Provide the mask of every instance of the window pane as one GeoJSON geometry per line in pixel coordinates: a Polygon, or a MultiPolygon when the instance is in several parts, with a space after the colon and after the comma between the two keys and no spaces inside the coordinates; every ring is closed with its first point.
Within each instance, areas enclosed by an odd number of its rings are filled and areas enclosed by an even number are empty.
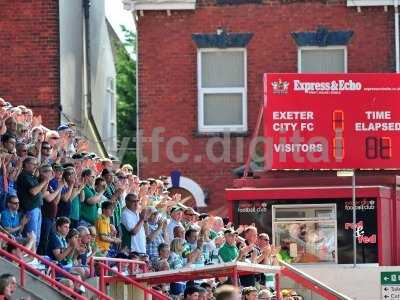
{"type": "Polygon", "coordinates": [[[301,50],[301,73],[310,73],[314,72],[319,73],[345,73],[344,58],[344,49],[326,49],[322,50],[315,49],[317,50],[301,50]]]}
{"type": "Polygon", "coordinates": [[[278,219],[286,218],[294,219],[305,218],[314,219],[318,218],[319,219],[337,219],[333,208],[310,207],[305,207],[285,208],[277,207],[275,213],[275,218],[278,219]]]}
{"type": "Polygon", "coordinates": [[[230,94],[204,94],[204,126],[217,125],[243,125],[242,100],[242,94],[228,93],[230,94]]]}
{"type": "Polygon", "coordinates": [[[217,51],[215,52],[201,52],[201,59],[202,64],[201,69],[201,80],[203,88],[228,87],[244,87],[244,51],[217,51]]]}
{"type": "Polygon", "coordinates": [[[280,246],[282,250],[278,253],[284,261],[291,263],[309,263],[330,262],[334,263],[336,260],[336,232],[334,223],[327,223],[309,222],[305,223],[295,222],[289,222],[285,223],[274,223],[275,239],[275,245],[280,246]]]}

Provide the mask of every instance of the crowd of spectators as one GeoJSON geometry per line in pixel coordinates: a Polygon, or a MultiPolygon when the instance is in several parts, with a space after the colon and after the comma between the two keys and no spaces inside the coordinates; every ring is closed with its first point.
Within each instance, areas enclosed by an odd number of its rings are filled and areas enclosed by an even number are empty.
{"type": "MultiPolygon", "coordinates": [[[[268,233],[259,233],[254,225],[234,227],[229,221],[220,217],[200,213],[185,204],[188,198],[182,199],[180,194],[169,194],[167,177],[140,179],[134,174],[132,166],[128,164],[120,166],[113,160],[88,152],[88,141],[77,135],[75,124],[69,123],[60,125],[55,131],[42,126],[40,117],[34,117],[31,110],[23,106],[14,107],[0,98],[0,195],[0,230],[38,254],[56,263],[65,270],[83,279],[89,276],[88,261],[94,256],[134,259],[147,262],[149,271],[162,271],[227,262],[238,261],[272,265],[278,264],[279,249],[270,244],[268,233]]],[[[230,278],[220,278],[209,281],[179,282],[154,287],[174,299],[215,299],[214,288],[232,283],[230,278]]],[[[265,275],[257,276],[251,275],[240,278],[242,299],[274,299],[273,276],[265,275]]],[[[3,248],[38,268],[43,267],[38,260],[23,255],[18,248],[5,244],[3,248]]],[[[10,294],[15,287],[9,286],[10,277],[0,281],[0,288],[10,294]]],[[[290,300],[302,299],[292,291],[283,297],[290,300]]],[[[73,283],[60,279],[68,285],[73,283]]]]}

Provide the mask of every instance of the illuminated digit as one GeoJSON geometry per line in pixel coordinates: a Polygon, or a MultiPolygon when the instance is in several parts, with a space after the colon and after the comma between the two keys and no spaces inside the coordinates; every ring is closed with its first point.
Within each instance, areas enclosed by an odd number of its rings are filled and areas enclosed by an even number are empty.
{"type": "Polygon", "coordinates": [[[389,137],[383,137],[381,138],[380,139],[380,158],[385,159],[390,159],[392,156],[392,151],[391,138],[389,137]]]}
{"type": "Polygon", "coordinates": [[[332,121],[333,125],[333,130],[336,132],[338,130],[344,131],[344,112],[341,110],[337,110],[333,111],[332,121]]]}

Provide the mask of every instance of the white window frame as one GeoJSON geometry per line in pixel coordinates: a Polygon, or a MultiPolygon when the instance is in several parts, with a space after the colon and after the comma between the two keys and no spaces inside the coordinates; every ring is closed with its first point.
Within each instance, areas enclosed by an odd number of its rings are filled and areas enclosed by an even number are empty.
{"type": "Polygon", "coordinates": [[[234,132],[246,132],[248,128],[247,123],[247,52],[246,48],[230,48],[226,49],[210,48],[205,49],[198,49],[197,54],[197,71],[198,93],[198,131],[201,133],[206,133],[227,132],[225,131],[234,132]],[[202,61],[201,60],[201,54],[205,52],[233,52],[231,51],[239,52],[243,52],[244,56],[244,88],[202,88],[202,84],[201,79],[202,79],[201,72],[202,61]],[[219,93],[242,93],[242,115],[243,125],[204,125],[204,94],[217,94],[219,93]]]}
{"type": "MultiPolygon", "coordinates": [[[[275,224],[283,223],[286,224],[289,222],[294,223],[302,222],[303,223],[315,223],[316,221],[311,218],[280,218],[278,222],[276,219],[276,209],[287,208],[294,208],[300,210],[306,208],[323,208],[332,209],[335,216],[334,218],[319,218],[319,223],[330,223],[334,222],[335,238],[335,261],[331,263],[328,262],[324,263],[322,262],[317,264],[338,264],[338,241],[337,218],[337,207],[335,203],[331,203],[327,204],[298,204],[272,205],[272,241],[275,246],[275,240],[276,236],[275,229],[275,224]]],[[[297,263],[300,265],[303,263],[297,263]]]]}
{"type": "Polygon", "coordinates": [[[310,46],[304,46],[302,47],[298,47],[298,73],[302,73],[301,66],[302,51],[305,50],[344,50],[344,73],[347,73],[348,71],[348,61],[347,54],[348,56],[347,50],[347,46],[328,46],[324,47],[310,46]]]}

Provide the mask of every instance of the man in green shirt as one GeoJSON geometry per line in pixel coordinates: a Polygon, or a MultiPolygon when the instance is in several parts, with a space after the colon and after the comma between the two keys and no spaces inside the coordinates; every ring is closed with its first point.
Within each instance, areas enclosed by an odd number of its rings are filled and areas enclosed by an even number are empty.
{"type": "Polygon", "coordinates": [[[98,217],[98,210],[99,204],[102,199],[103,194],[105,190],[106,186],[105,180],[101,178],[97,178],[96,181],[103,181],[102,187],[97,193],[94,187],[95,181],[95,175],[91,169],[86,169],[82,171],[82,179],[85,184],[84,190],[84,200],[81,204],[80,212],[81,214],[81,220],[86,226],[94,225],[98,217]]]}
{"type": "Polygon", "coordinates": [[[223,262],[229,262],[236,261],[239,255],[239,251],[237,247],[236,246],[236,240],[234,231],[231,229],[226,229],[224,232],[225,242],[220,248],[218,253],[221,258],[223,262]]]}

